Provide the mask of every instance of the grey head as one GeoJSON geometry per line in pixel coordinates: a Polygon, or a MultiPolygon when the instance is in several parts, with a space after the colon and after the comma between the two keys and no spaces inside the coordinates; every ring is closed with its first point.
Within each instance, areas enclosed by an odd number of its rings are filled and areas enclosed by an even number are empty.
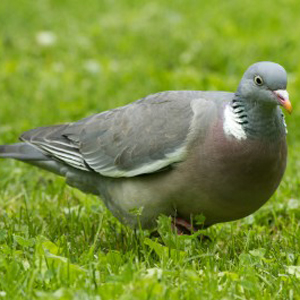
{"type": "Polygon", "coordinates": [[[243,76],[241,80],[236,94],[250,105],[259,105],[263,107],[274,107],[278,105],[283,106],[291,114],[292,108],[289,98],[288,92],[286,91],[287,83],[287,74],[284,68],[280,65],[276,63],[272,62],[264,61],[266,62],[259,62],[252,65],[247,69],[243,76]]]}

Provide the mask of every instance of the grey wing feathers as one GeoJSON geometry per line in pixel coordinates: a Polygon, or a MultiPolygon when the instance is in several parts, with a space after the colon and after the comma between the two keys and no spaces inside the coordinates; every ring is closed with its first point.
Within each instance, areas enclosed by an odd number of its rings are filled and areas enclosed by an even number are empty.
{"type": "Polygon", "coordinates": [[[49,155],[66,163],[69,165],[78,169],[88,171],[89,169],[85,162],[83,157],[79,151],[78,145],[76,145],[66,137],[63,134],[64,130],[70,125],[68,124],[65,124],[48,127],[42,127],[31,130],[22,134],[20,139],[33,145],[40,149],[45,155],[49,155]]]}
{"type": "Polygon", "coordinates": [[[166,92],[152,95],[126,106],[89,117],[78,122],[43,128],[38,128],[25,133],[21,136],[22,140],[32,144],[39,148],[45,153],[76,168],[87,171],[94,171],[109,177],[130,177],[155,172],[166,167],[171,164],[183,160],[186,154],[186,146],[189,129],[194,113],[190,104],[193,99],[197,98],[197,92],[166,92]]]}

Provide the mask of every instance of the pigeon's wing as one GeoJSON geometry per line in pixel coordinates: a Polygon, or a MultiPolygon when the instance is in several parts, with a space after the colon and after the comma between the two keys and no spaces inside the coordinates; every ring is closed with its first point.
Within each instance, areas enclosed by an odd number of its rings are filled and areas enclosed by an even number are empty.
{"type": "Polygon", "coordinates": [[[188,151],[188,146],[196,135],[205,135],[205,129],[209,123],[207,114],[213,103],[200,97],[202,93],[194,91],[176,91],[154,94],[126,106],[94,115],[75,123],[39,128],[26,132],[21,136],[21,140],[31,144],[40,149],[45,154],[76,168],[87,171],[94,171],[104,176],[113,177],[129,177],[156,172],[184,159],[188,151]]]}

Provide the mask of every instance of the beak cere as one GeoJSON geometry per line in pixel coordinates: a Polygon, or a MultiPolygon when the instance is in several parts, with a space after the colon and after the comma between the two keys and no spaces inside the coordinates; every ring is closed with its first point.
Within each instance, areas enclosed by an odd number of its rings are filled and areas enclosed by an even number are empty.
{"type": "Polygon", "coordinates": [[[287,91],[285,90],[275,90],[274,92],[278,99],[280,105],[284,107],[287,111],[290,115],[292,111],[292,106],[290,101],[289,99],[289,95],[287,91]]]}

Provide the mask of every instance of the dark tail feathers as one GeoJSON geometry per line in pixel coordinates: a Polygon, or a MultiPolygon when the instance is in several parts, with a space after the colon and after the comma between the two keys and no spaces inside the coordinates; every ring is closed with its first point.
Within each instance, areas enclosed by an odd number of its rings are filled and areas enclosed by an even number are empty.
{"type": "Polygon", "coordinates": [[[45,156],[45,155],[33,146],[29,144],[25,143],[16,143],[18,144],[4,145],[0,145],[0,158],[10,158],[22,161],[41,168],[59,175],[64,176],[70,167],[66,166],[61,162],[54,160],[50,157],[45,156]]]}
{"type": "Polygon", "coordinates": [[[17,144],[5,145],[0,145],[0,158],[11,158],[23,161],[34,161],[49,160],[49,159],[33,146],[29,144],[23,143],[15,143],[17,144]]]}

